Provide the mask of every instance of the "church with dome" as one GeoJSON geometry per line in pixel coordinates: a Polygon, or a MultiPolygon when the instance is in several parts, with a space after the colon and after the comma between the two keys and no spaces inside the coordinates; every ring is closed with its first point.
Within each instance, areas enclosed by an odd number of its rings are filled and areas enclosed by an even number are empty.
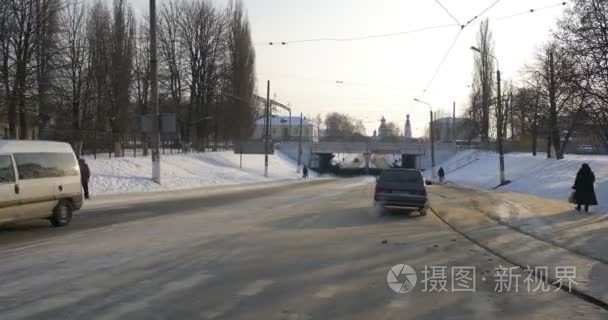
{"type": "MultiPolygon", "coordinates": [[[[374,141],[384,142],[390,140],[390,136],[391,134],[389,129],[386,123],[386,118],[382,117],[380,121],[380,125],[377,130],[374,130],[373,137],[374,141]]],[[[410,118],[409,113],[406,117],[403,134],[403,142],[409,142],[412,138],[412,132],[410,118]]]]}

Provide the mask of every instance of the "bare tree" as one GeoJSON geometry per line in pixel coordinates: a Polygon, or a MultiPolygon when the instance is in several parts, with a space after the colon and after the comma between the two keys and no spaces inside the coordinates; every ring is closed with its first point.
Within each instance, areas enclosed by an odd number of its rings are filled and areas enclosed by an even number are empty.
{"type": "Polygon", "coordinates": [[[363,137],[365,134],[365,128],[361,120],[356,119],[344,114],[334,112],[326,115],[324,123],[327,131],[327,136],[329,139],[340,140],[350,140],[354,138],[363,137]]]}
{"type": "Polygon", "coordinates": [[[535,157],[537,153],[538,129],[541,110],[543,110],[541,103],[540,93],[536,86],[533,84],[523,87],[514,89],[513,97],[511,101],[511,113],[514,119],[514,126],[520,142],[525,139],[530,139],[532,152],[535,157]]]}
{"type": "Polygon", "coordinates": [[[34,74],[30,67],[35,64],[36,42],[35,35],[38,24],[36,20],[36,3],[32,0],[7,0],[8,13],[9,46],[8,50],[9,60],[13,62],[9,67],[9,77],[11,77],[10,72],[14,72],[12,76],[14,78],[8,80],[9,86],[8,120],[10,137],[24,139],[28,137],[28,113],[26,109],[26,103],[28,92],[31,88],[31,80],[34,74]]]}
{"type": "MultiPolygon", "coordinates": [[[[133,77],[134,90],[137,108],[137,115],[141,116],[148,113],[148,107],[150,91],[150,52],[149,43],[150,45],[149,34],[149,22],[144,19],[140,24],[137,32],[137,36],[135,41],[135,45],[133,77]]],[[[148,141],[146,133],[142,133],[143,155],[148,156],[148,141]]]]}
{"type": "Polygon", "coordinates": [[[480,98],[480,105],[475,104],[471,107],[480,109],[473,111],[475,115],[481,115],[481,137],[483,141],[489,140],[490,116],[490,105],[493,94],[494,74],[495,71],[493,58],[494,52],[494,45],[491,31],[489,27],[489,20],[487,19],[480,24],[476,47],[479,51],[479,54],[475,54],[474,75],[473,90],[479,92],[480,98]]]}
{"type": "Polygon", "coordinates": [[[109,119],[108,115],[109,93],[107,89],[109,85],[110,59],[110,36],[109,32],[110,28],[111,15],[110,11],[104,3],[99,0],[93,4],[88,15],[87,28],[87,47],[89,54],[87,63],[90,74],[92,96],[91,97],[93,106],[95,110],[95,130],[102,132],[109,129],[109,119]]]}
{"type": "Polygon", "coordinates": [[[38,110],[38,125],[42,127],[47,126],[51,118],[56,112],[51,97],[52,81],[56,73],[56,67],[62,67],[61,65],[56,66],[55,60],[60,59],[62,54],[62,48],[58,44],[58,38],[60,30],[59,22],[64,6],[62,0],[36,0],[37,23],[36,34],[36,82],[38,110]]]}
{"type": "Polygon", "coordinates": [[[587,114],[598,128],[597,133],[608,149],[608,91],[608,2],[601,0],[575,0],[570,9],[566,10],[564,17],[559,21],[559,30],[556,35],[558,43],[564,48],[564,52],[574,62],[574,72],[573,83],[577,88],[585,93],[588,109],[587,114]]]}
{"type": "Polygon", "coordinates": [[[398,142],[402,139],[398,138],[401,136],[401,130],[399,125],[394,122],[390,121],[386,123],[386,127],[388,135],[387,138],[392,142],[398,142]]]}
{"type": "Polygon", "coordinates": [[[12,30],[10,20],[9,2],[4,1],[0,1],[0,80],[2,84],[0,87],[0,111],[3,115],[8,111],[9,95],[11,90],[10,71],[11,66],[10,59],[10,47],[11,49],[10,40],[12,30]]]}
{"type": "Polygon", "coordinates": [[[173,106],[173,110],[177,113],[178,129],[183,137],[188,135],[188,123],[189,121],[188,112],[183,112],[182,107],[184,90],[185,60],[184,62],[185,54],[183,43],[180,37],[180,23],[183,18],[183,7],[177,1],[171,0],[162,4],[159,15],[158,39],[160,58],[162,62],[159,69],[160,81],[160,87],[163,92],[166,92],[170,99],[169,103],[173,106]]]}
{"type": "MultiPolygon", "coordinates": [[[[120,143],[130,134],[139,134],[137,123],[139,116],[148,112],[149,86],[148,28],[145,17],[137,20],[127,0],[114,0],[110,6],[107,0],[97,0],[87,6],[83,0],[0,0],[0,118],[6,115],[9,125],[10,136],[14,138],[36,138],[36,126],[69,132],[61,138],[72,142],[78,153],[83,143],[83,127],[112,135],[115,143],[115,154],[121,154],[120,143]]],[[[159,15],[159,57],[160,107],[165,112],[175,112],[178,116],[179,137],[194,141],[203,149],[210,138],[226,140],[245,139],[252,133],[258,110],[255,100],[255,55],[249,23],[242,3],[238,0],[230,1],[224,8],[214,7],[212,0],[170,0],[162,3],[159,15]]]]}
{"type": "Polygon", "coordinates": [[[254,128],[255,113],[253,99],[256,84],[255,73],[255,51],[252,43],[249,23],[240,0],[235,1],[231,1],[228,6],[229,17],[228,49],[229,55],[230,77],[230,81],[232,88],[232,94],[239,98],[234,100],[233,107],[235,114],[238,114],[237,126],[236,131],[232,135],[234,139],[242,140],[250,135],[254,128]]]}
{"type": "Polygon", "coordinates": [[[63,29],[60,35],[60,45],[63,50],[59,59],[58,76],[59,84],[64,86],[61,90],[65,92],[65,96],[69,101],[71,108],[72,136],[72,143],[74,148],[78,153],[81,149],[82,143],[81,130],[82,132],[82,110],[86,100],[87,83],[89,79],[89,67],[88,62],[89,56],[87,42],[86,16],[87,10],[83,0],[70,0],[59,20],[63,29]]]}
{"type": "MultiPolygon", "coordinates": [[[[539,79],[541,97],[546,100],[549,107],[547,127],[548,127],[548,145],[555,150],[557,159],[563,159],[565,145],[561,141],[560,125],[559,120],[562,115],[566,115],[569,120],[572,115],[578,113],[578,108],[582,107],[573,100],[577,93],[575,89],[572,85],[572,81],[574,74],[574,66],[569,57],[556,43],[553,42],[544,47],[537,56],[535,67],[531,68],[532,76],[539,79]]],[[[550,157],[550,149],[548,149],[548,157],[550,157]]]]}
{"type": "Polygon", "coordinates": [[[130,92],[132,77],[132,67],[134,58],[135,44],[135,34],[136,30],[135,21],[131,8],[126,4],[125,0],[115,0],[113,7],[113,14],[110,43],[110,58],[111,68],[109,74],[109,83],[110,121],[113,133],[120,137],[125,134],[128,126],[130,101],[130,92]]]}

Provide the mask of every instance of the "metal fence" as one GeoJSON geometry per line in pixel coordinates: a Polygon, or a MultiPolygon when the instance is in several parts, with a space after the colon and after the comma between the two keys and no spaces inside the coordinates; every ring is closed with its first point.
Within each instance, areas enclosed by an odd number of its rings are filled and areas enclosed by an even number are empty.
{"type": "MultiPolygon", "coordinates": [[[[39,140],[49,140],[66,142],[72,144],[77,154],[96,157],[137,157],[146,156],[151,153],[151,136],[141,133],[121,134],[117,134],[109,132],[85,131],[81,131],[76,134],[70,130],[43,129],[39,131],[36,138],[39,140]],[[77,139],[81,143],[74,143],[77,139]]],[[[192,143],[183,139],[177,134],[161,134],[160,145],[160,150],[161,154],[167,154],[186,153],[196,151],[215,151],[232,149],[232,143],[224,141],[217,141],[213,139],[207,139],[202,143],[198,143],[195,149],[192,143]]]]}

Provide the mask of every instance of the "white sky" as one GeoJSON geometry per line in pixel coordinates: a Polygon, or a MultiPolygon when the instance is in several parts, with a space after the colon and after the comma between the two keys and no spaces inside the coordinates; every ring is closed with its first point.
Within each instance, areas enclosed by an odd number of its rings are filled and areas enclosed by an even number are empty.
{"type": "MultiPolygon", "coordinates": [[[[256,44],[258,93],[265,94],[266,79],[271,81],[271,94],[284,103],[290,103],[295,113],[303,112],[309,117],[334,111],[346,113],[363,120],[369,134],[377,127],[382,116],[403,126],[406,114],[411,114],[414,135],[421,135],[428,120],[428,107],[413,101],[414,97],[431,103],[435,109],[451,112],[453,100],[457,102],[457,114],[461,113],[465,106],[472,81],[473,53],[469,48],[474,43],[481,18],[472,23],[463,30],[448,57],[432,82],[430,81],[444,55],[461,27],[454,26],[399,36],[348,42],[322,42],[292,43],[285,46],[269,46],[263,43],[327,37],[337,38],[392,33],[455,23],[453,19],[433,0],[243,0],[251,23],[253,40],[256,44]]],[[[525,64],[531,61],[537,47],[547,41],[563,10],[563,6],[495,21],[493,19],[562,3],[558,0],[501,0],[482,17],[489,17],[503,79],[516,79],[525,64]]],[[[461,23],[465,23],[496,0],[439,0],[461,23]]],[[[138,12],[148,11],[148,0],[131,0],[138,12]]],[[[212,0],[221,7],[226,1],[212,0]]]]}

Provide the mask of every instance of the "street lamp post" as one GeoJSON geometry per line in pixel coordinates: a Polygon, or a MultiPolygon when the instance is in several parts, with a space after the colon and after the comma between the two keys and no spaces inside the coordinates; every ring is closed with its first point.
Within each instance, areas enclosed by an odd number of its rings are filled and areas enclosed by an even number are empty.
{"type": "Polygon", "coordinates": [[[432,167],[431,169],[432,173],[432,177],[435,177],[435,154],[433,126],[433,116],[432,105],[426,102],[420,100],[414,97],[414,101],[427,105],[430,109],[430,115],[429,132],[431,144],[431,161],[432,167]]]}
{"type": "MultiPolygon", "coordinates": [[[[500,183],[501,186],[507,183],[505,176],[504,151],[503,137],[504,133],[503,131],[504,111],[502,108],[501,83],[501,78],[499,64],[498,59],[494,56],[486,52],[485,54],[494,59],[496,63],[497,69],[496,75],[497,77],[497,115],[497,150],[499,154],[500,183]]],[[[470,49],[482,55],[484,54],[480,49],[472,45],[470,49]]]]}

